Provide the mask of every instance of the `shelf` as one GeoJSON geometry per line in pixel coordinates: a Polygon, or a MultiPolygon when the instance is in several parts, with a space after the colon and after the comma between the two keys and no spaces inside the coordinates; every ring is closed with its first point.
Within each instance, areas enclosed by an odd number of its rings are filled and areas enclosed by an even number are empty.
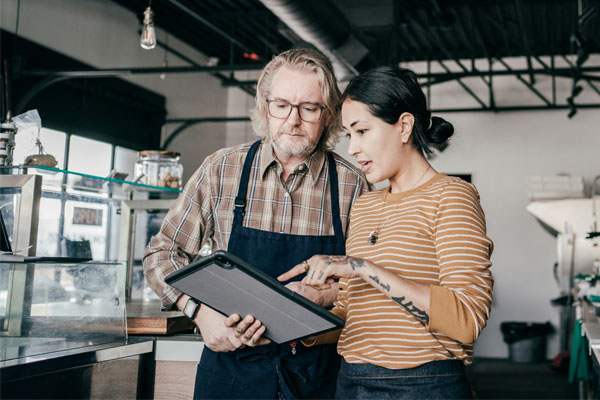
{"type": "Polygon", "coordinates": [[[135,192],[145,192],[162,193],[176,195],[182,190],[171,188],[148,185],[136,182],[123,180],[107,177],[101,177],[83,173],[42,166],[18,165],[13,166],[4,166],[0,167],[0,174],[35,174],[44,176],[43,183],[43,190],[56,191],[64,190],[98,194],[103,195],[109,194],[115,197],[128,198],[128,193],[135,192]]]}

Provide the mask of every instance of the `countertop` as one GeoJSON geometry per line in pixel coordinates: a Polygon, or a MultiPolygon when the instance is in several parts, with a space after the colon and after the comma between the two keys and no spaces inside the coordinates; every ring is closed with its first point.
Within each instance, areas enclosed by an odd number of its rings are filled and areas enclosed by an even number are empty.
{"type": "Polygon", "coordinates": [[[21,338],[19,343],[11,343],[6,341],[12,338],[0,338],[0,347],[2,351],[0,360],[1,382],[5,382],[60,370],[82,366],[132,356],[154,352],[154,340],[141,338],[125,339],[109,341],[92,340],[84,341],[62,340],[58,338],[49,341],[45,338],[21,338]]]}

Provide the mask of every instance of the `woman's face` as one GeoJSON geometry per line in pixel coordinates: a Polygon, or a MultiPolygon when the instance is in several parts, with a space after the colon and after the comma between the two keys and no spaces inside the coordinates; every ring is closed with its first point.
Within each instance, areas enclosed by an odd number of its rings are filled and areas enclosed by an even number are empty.
{"type": "Polygon", "coordinates": [[[387,123],[373,115],[365,104],[347,98],[343,103],[341,112],[343,129],[350,140],[348,153],[355,158],[360,165],[369,182],[375,183],[388,179],[393,180],[399,176],[407,159],[404,155],[410,145],[403,143],[403,129],[400,121],[393,125],[387,123]]]}

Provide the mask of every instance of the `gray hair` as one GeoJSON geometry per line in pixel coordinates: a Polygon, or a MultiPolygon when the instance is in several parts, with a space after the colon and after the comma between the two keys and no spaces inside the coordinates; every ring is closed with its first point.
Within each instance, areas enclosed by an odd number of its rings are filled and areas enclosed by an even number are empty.
{"type": "Polygon", "coordinates": [[[341,94],[339,90],[332,66],[327,57],[315,50],[303,48],[288,50],[274,57],[263,70],[257,83],[256,104],[251,114],[252,126],[256,135],[265,139],[270,140],[268,125],[268,106],[266,100],[271,91],[274,77],[281,67],[286,67],[293,70],[316,72],[321,90],[321,94],[330,117],[318,143],[318,148],[325,151],[334,149],[340,138],[341,126],[340,119],[336,111],[341,94]]]}

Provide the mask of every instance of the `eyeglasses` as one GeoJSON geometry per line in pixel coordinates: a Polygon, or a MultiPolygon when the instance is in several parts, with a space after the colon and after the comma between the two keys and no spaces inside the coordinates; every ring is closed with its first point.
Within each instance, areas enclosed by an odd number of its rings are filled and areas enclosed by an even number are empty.
{"type": "Polygon", "coordinates": [[[296,105],[283,100],[271,100],[267,99],[268,107],[268,112],[272,117],[280,119],[286,119],[290,115],[293,108],[297,108],[301,120],[306,122],[313,123],[319,121],[320,118],[325,107],[317,104],[309,103],[304,103],[296,105]]]}

